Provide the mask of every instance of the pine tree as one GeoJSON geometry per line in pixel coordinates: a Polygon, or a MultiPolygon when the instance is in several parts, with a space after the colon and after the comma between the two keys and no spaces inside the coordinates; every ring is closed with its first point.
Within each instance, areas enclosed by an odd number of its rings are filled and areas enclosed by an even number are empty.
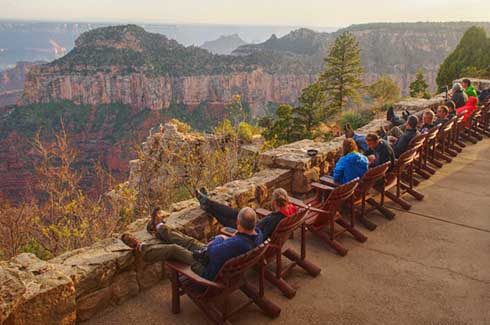
{"type": "Polygon", "coordinates": [[[430,94],[427,92],[428,86],[428,85],[425,80],[424,73],[422,69],[419,69],[416,74],[416,78],[410,85],[410,93],[411,97],[422,98],[430,98],[430,94]]]}
{"type": "Polygon", "coordinates": [[[300,105],[293,109],[293,113],[295,114],[297,127],[305,130],[304,138],[308,137],[311,135],[313,128],[317,126],[324,119],[324,109],[326,101],[325,93],[323,92],[319,83],[314,83],[303,89],[302,93],[299,99],[300,105]]]}
{"type": "Polygon", "coordinates": [[[444,61],[440,66],[436,81],[441,91],[444,86],[450,86],[454,80],[463,77],[476,77],[483,76],[486,74],[490,74],[490,40],[487,36],[484,29],[480,27],[473,26],[466,31],[456,48],[444,61]],[[469,71],[478,72],[478,75],[469,76],[463,74],[469,71]]]}
{"type": "Polygon", "coordinates": [[[328,55],[325,59],[326,65],[326,70],[320,76],[318,82],[321,86],[321,88],[327,95],[330,103],[327,115],[335,114],[342,111],[345,108],[348,98],[358,102],[360,99],[359,91],[363,86],[361,79],[361,75],[363,71],[360,58],[360,50],[359,45],[354,35],[349,32],[344,32],[336,38],[335,42],[331,48],[328,55]]]}

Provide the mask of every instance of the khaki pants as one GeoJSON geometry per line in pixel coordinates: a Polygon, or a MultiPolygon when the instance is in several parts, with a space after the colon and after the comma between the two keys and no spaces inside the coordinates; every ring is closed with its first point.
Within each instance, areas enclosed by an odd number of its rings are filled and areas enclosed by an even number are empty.
{"type": "Polygon", "coordinates": [[[144,261],[148,263],[164,262],[166,260],[174,260],[191,265],[192,270],[196,273],[200,275],[204,269],[204,266],[193,259],[192,253],[207,246],[199,241],[178,231],[168,227],[165,225],[160,225],[157,229],[157,236],[161,241],[161,243],[143,245],[142,250],[142,256],[144,261]]]}

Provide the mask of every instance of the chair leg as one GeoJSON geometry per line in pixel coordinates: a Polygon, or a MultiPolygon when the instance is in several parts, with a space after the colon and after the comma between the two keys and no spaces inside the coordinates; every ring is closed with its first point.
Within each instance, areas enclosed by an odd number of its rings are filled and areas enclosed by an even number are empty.
{"type": "Polygon", "coordinates": [[[321,273],[321,268],[309,261],[305,259],[301,258],[301,256],[295,251],[290,248],[283,252],[283,255],[301,267],[306,271],[312,276],[315,277],[321,273]]]}
{"type": "Polygon", "coordinates": [[[404,190],[415,198],[420,201],[423,200],[424,196],[425,195],[412,188],[404,184],[403,184],[401,185],[404,190]]]}
{"type": "Polygon", "coordinates": [[[291,299],[295,296],[296,292],[296,290],[288,283],[281,277],[278,278],[275,274],[268,270],[265,270],[264,275],[266,280],[268,281],[278,288],[287,298],[291,299]]]}
{"type": "Polygon", "coordinates": [[[334,249],[340,256],[344,256],[347,255],[348,250],[340,244],[337,240],[333,239],[331,239],[329,235],[328,235],[320,229],[315,229],[313,228],[309,230],[313,233],[328,245],[334,249]]]}
{"type": "Polygon", "coordinates": [[[178,278],[178,274],[175,270],[171,270],[171,278],[172,298],[172,313],[176,314],[180,313],[181,309],[180,304],[180,283],[178,278]]]}
{"type": "Polygon", "coordinates": [[[391,200],[396,203],[400,205],[403,209],[408,210],[411,208],[411,204],[406,201],[400,197],[398,197],[394,194],[390,192],[386,192],[386,196],[391,200]]]}
{"type": "Polygon", "coordinates": [[[389,220],[393,220],[395,216],[395,213],[394,213],[390,210],[377,202],[372,198],[371,198],[367,200],[368,203],[379,211],[385,218],[389,220]]]}
{"type": "Polygon", "coordinates": [[[367,239],[367,237],[359,231],[352,226],[347,222],[341,218],[334,221],[338,224],[347,230],[348,232],[352,234],[357,241],[361,242],[365,242],[367,239]]]}
{"type": "Polygon", "coordinates": [[[249,297],[265,314],[271,318],[275,318],[279,316],[281,312],[281,308],[263,296],[260,295],[256,287],[246,282],[240,289],[243,293],[249,297]]]}

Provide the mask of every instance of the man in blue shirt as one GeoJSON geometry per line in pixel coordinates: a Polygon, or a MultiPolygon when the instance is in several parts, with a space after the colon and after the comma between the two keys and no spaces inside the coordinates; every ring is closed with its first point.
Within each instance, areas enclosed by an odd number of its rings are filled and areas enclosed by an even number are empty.
{"type": "Polygon", "coordinates": [[[255,211],[251,208],[244,208],[239,211],[236,223],[237,233],[231,237],[226,237],[222,235],[216,236],[212,241],[207,244],[201,242],[176,230],[169,227],[162,222],[156,226],[156,234],[162,243],[152,245],[139,242],[136,238],[129,234],[125,234],[121,237],[122,241],[135,250],[137,256],[141,257],[145,262],[149,263],[162,262],[168,259],[176,260],[190,265],[193,271],[204,278],[213,281],[223,264],[230,259],[245,253],[261,244],[264,240],[260,229],[256,229],[256,223],[257,217],[255,211]]]}

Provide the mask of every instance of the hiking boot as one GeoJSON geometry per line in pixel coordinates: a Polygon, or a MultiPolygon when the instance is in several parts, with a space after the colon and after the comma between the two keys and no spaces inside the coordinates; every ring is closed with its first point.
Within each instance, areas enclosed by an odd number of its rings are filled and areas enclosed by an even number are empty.
{"type": "Polygon", "coordinates": [[[137,249],[140,243],[140,242],[137,238],[132,235],[128,233],[124,233],[121,237],[121,240],[128,246],[133,249],[137,249]]]}
{"type": "Polygon", "coordinates": [[[208,200],[208,193],[206,188],[204,187],[200,188],[202,189],[196,190],[196,197],[198,200],[201,206],[207,205],[206,204],[208,200]]]}
{"type": "Polygon", "coordinates": [[[344,126],[344,133],[346,138],[353,138],[354,134],[354,131],[351,125],[349,124],[351,123],[346,123],[344,126]]]}
{"type": "Polygon", "coordinates": [[[378,226],[367,219],[363,216],[359,216],[358,219],[359,222],[367,229],[371,231],[374,231],[377,227],[378,226]]]}

